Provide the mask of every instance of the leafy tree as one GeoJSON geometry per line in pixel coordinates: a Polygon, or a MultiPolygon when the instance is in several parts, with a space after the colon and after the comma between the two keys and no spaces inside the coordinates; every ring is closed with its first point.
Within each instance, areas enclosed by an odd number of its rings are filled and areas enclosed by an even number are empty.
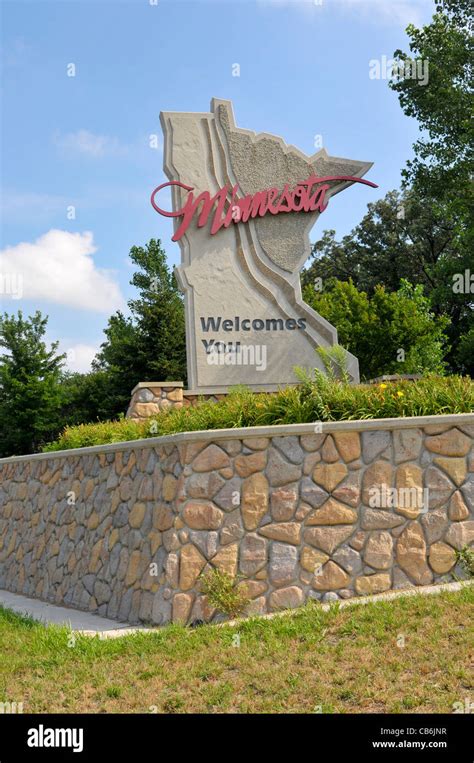
{"type": "Polygon", "coordinates": [[[472,377],[474,377],[474,328],[471,328],[468,332],[462,335],[459,342],[457,354],[457,358],[462,372],[468,374],[472,377]]]}
{"type": "Polygon", "coordinates": [[[408,162],[403,174],[406,183],[425,196],[450,205],[453,216],[462,219],[469,215],[472,202],[472,169],[474,138],[474,128],[472,120],[473,42],[473,17],[471,0],[437,0],[435,14],[429,24],[420,29],[410,24],[406,30],[410,40],[410,54],[398,49],[394,55],[403,66],[417,62],[428,62],[429,70],[428,84],[421,85],[416,78],[400,77],[391,81],[390,86],[398,94],[401,106],[406,115],[417,119],[422,136],[414,145],[415,158],[408,162]]]}
{"type": "Polygon", "coordinates": [[[143,372],[138,367],[138,349],[140,342],[139,329],[130,317],[125,316],[118,310],[109,320],[104,332],[106,339],[92,364],[93,371],[97,373],[104,373],[108,381],[108,403],[105,401],[106,413],[105,418],[113,418],[125,412],[130,400],[131,392],[138,380],[147,380],[139,375],[143,372]]]}
{"type": "Polygon", "coordinates": [[[65,356],[57,354],[58,342],[53,343],[49,351],[44,340],[47,321],[39,311],[25,320],[20,310],[17,316],[5,314],[0,318],[0,346],[4,351],[0,357],[0,452],[2,456],[30,453],[36,451],[40,445],[56,436],[61,426],[60,417],[61,401],[60,378],[65,356]]]}
{"type": "Polygon", "coordinates": [[[186,380],[186,357],[183,301],[174,276],[167,265],[166,256],[160,241],[152,239],[145,247],[133,247],[130,252],[131,260],[140,268],[133,276],[131,284],[139,290],[139,297],[128,302],[132,316],[126,317],[119,311],[110,318],[105,332],[106,338],[93,364],[94,371],[105,371],[109,379],[109,407],[107,415],[112,416],[125,412],[129,402],[131,390],[140,381],[186,380]]]}
{"type": "Polygon", "coordinates": [[[429,297],[432,310],[436,316],[447,315],[450,320],[447,330],[451,351],[447,351],[447,360],[454,371],[462,370],[457,349],[461,336],[468,333],[473,324],[473,294],[467,289],[455,290],[456,278],[472,269],[472,255],[465,247],[456,225],[449,217],[449,210],[419,197],[412,191],[399,192],[391,191],[382,200],[369,204],[367,213],[359,225],[340,241],[336,240],[334,231],[325,231],[321,240],[313,246],[313,260],[302,276],[303,286],[315,285],[320,277],[324,286],[327,279],[350,280],[360,289],[371,296],[379,283],[388,290],[397,292],[403,279],[422,285],[425,294],[429,297]]]}
{"type": "Polygon", "coordinates": [[[422,61],[429,64],[429,81],[424,87],[415,79],[400,77],[389,85],[398,94],[401,106],[405,114],[417,120],[422,136],[413,146],[415,157],[408,162],[403,174],[405,187],[410,186],[414,194],[437,210],[442,209],[444,218],[454,231],[454,258],[449,251],[443,252],[437,265],[431,300],[435,309],[448,311],[452,321],[450,336],[453,350],[449,358],[452,367],[458,370],[472,368],[472,362],[465,358],[470,334],[474,329],[474,297],[470,290],[457,294],[453,289],[453,278],[473,267],[472,253],[474,245],[472,218],[473,202],[472,188],[474,137],[474,124],[472,118],[473,95],[472,91],[474,51],[472,2],[468,0],[437,0],[435,14],[429,24],[420,29],[410,24],[408,30],[410,54],[397,49],[394,56],[402,63],[422,61]]]}
{"type": "Polygon", "coordinates": [[[473,162],[472,83],[473,44],[472,37],[472,4],[467,0],[440,0],[436,4],[436,12],[429,24],[420,29],[412,25],[407,27],[410,52],[396,51],[394,55],[399,62],[399,70],[409,66],[411,72],[416,71],[416,63],[428,64],[428,83],[411,76],[394,78],[389,84],[398,95],[404,113],[418,121],[421,137],[414,145],[414,157],[402,172],[403,184],[401,193],[393,191],[368,207],[368,212],[358,226],[340,241],[336,240],[334,231],[327,231],[313,249],[314,261],[303,275],[303,285],[313,284],[317,277],[345,280],[351,279],[356,286],[372,296],[378,283],[393,291],[399,290],[402,278],[422,285],[435,316],[447,315],[451,321],[447,329],[450,348],[445,357],[453,371],[473,369],[466,356],[470,333],[474,328],[474,297],[470,289],[456,290],[453,286],[459,277],[473,270],[472,181],[473,162]]]}
{"type": "Polygon", "coordinates": [[[107,371],[97,371],[88,373],[64,373],[61,380],[61,391],[62,395],[61,408],[61,422],[62,426],[100,421],[111,417],[113,408],[110,397],[110,380],[107,371]]]}
{"type": "Polygon", "coordinates": [[[314,260],[302,276],[303,284],[313,283],[317,277],[324,279],[333,277],[342,280],[352,279],[357,286],[371,293],[378,284],[382,284],[388,289],[394,291],[398,289],[403,278],[422,284],[428,292],[436,288],[440,279],[437,268],[440,262],[449,259],[458,260],[455,237],[456,233],[455,226],[443,217],[442,211],[420,199],[414,194],[406,191],[402,193],[394,190],[381,199],[368,205],[368,212],[357,226],[339,242],[335,239],[335,231],[325,231],[321,240],[314,245],[312,253],[314,260]]]}
{"type": "Polygon", "coordinates": [[[435,317],[431,312],[429,302],[423,295],[421,286],[412,286],[408,281],[402,280],[400,289],[396,292],[389,292],[382,286],[376,286],[371,297],[365,291],[359,291],[352,281],[338,281],[334,279],[328,282],[324,291],[318,292],[308,284],[305,288],[303,295],[306,302],[337,328],[339,343],[359,358],[361,377],[370,378],[384,374],[403,373],[444,372],[443,356],[446,337],[444,333],[449,321],[446,317],[435,317]]]}

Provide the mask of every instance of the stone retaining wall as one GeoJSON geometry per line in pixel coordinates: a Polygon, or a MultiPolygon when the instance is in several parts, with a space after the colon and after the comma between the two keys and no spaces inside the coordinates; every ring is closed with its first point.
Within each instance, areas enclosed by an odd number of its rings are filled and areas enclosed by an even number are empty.
{"type": "Polygon", "coordinates": [[[213,566],[236,576],[250,601],[247,613],[262,613],[300,605],[309,598],[331,600],[444,581],[465,576],[456,563],[455,550],[474,542],[474,415],[297,425],[182,434],[128,443],[0,460],[0,588],[132,622],[207,621],[217,616],[199,590],[199,575],[213,566]],[[371,506],[374,487],[393,498],[389,488],[428,489],[427,506],[371,506]]]}
{"type": "Polygon", "coordinates": [[[132,391],[132,395],[126,417],[137,420],[145,420],[165,409],[186,407],[197,405],[203,398],[215,402],[223,398],[225,394],[205,394],[189,391],[183,389],[183,382],[140,382],[132,391]]]}
{"type": "MultiPolygon", "coordinates": [[[[187,390],[183,390],[183,382],[174,382],[141,382],[133,389],[130,403],[125,416],[138,421],[143,421],[165,409],[186,407],[198,405],[202,400],[216,402],[226,397],[226,393],[187,390]]],[[[268,395],[272,393],[264,392],[268,395]]]]}
{"type": "Polygon", "coordinates": [[[133,390],[129,407],[126,413],[126,417],[139,420],[144,420],[162,411],[171,407],[179,408],[183,407],[183,382],[143,382],[136,385],[133,390]]]}

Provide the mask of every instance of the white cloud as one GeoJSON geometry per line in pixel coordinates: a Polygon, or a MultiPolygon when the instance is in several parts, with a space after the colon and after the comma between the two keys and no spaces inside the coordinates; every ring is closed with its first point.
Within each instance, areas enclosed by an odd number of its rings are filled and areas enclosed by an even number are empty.
{"type": "Polygon", "coordinates": [[[411,23],[421,27],[426,16],[426,10],[433,11],[433,5],[431,0],[336,0],[337,4],[342,6],[345,9],[356,13],[374,21],[381,21],[385,23],[399,25],[404,27],[411,23]]]}
{"type": "Polygon", "coordinates": [[[100,158],[106,156],[118,156],[128,153],[128,148],[122,144],[117,138],[104,135],[98,135],[84,129],[80,129],[75,132],[65,134],[55,133],[53,137],[53,141],[62,152],[69,154],[75,154],[84,155],[93,158],[100,158]]]}
{"type": "Polygon", "coordinates": [[[98,184],[94,182],[84,192],[81,196],[75,195],[68,196],[50,195],[41,193],[17,191],[13,189],[3,189],[1,196],[1,204],[4,223],[23,223],[26,216],[30,222],[39,225],[61,225],[63,221],[70,219],[68,215],[71,207],[81,212],[88,210],[106,209],[110,207],[116,209],[118,205],[123,204],[128,210],[132,206],[147,208],[149,204],[150,189],[147,185],[137,188],[123,186],[98,184]]]}
{"type": "MultiPolygon", "coordinates": [[[[320,11],[322,6],[312,0],[257,0],[257,4],[263,6],[272,6],[282,8],[292,7],[297,9],[299,11],[310,13],[320,11]]],[[[329,0],[323,0],[323,4],[329,0]]]]}
{"type": "Polygon", "coordinates": [[[83,373],[89,372],[91,369],[92,360],[93,360],[98,351],[98,347],[93,345],[79,343],[75,344],[71,344],[60,340],[59,351],[61,353],[66,353],[66,366],[68,370],[83,373]]]}
{"type": "Polygon", "coordinates": [[[18,37],[2,45],[2,63],[5,68],[15,68],[20,66],[25,63],[28,55],[31,49],[23,37],[18,37]]]}
{"type": "Polygon", "coordinates": [[[29,220],[41,221],[46,220],[52,216],[61,213],[66,216],[67,207],[75,202],[63,196],[31,192],[19,192],[9,189],[4,189],[2,193],[2,210],[5,220],[11,221],[24,221],[26,214],[29,220]]]}
{"type": "Polygon", "coordinates": [[[75,233],[53,229],[32,243],[23,242],[0,251],[0,273],[17,274],[21,275],[23,284],[23,299],[42,300],[67,306],[73,309],[83,309],[107,314],[123,306],[124,302],[119,286],[110,271],[96,267],[92,256],[96,250],[91,232],[75,233]]]}
{"type": "Polygon", "coordinates": [[[420,26],[430,18],[433,10],[432,0],[257,0],[260,5],[283,7],[291,7],[303,11],[316,13],[330,9],[336,9],[345,13],[354,13],[376,23],[380,22],[404,27],[410,23],[420,26]]]}
{"type": "Polygon", "coordinates": [[[149,160],[151,151],[163,151],[163,145],[159,133],[141,134],[137,139],[129,143],[122,142],[117,137],[97,134],[85,129],[80,129],[73,132],[67,133],[55,132],[52,138],[53,142],[59,151],[65,156],[84,156],[94,159],[110,157],[117,158],[139,159],[145,157],[149,160]]]}

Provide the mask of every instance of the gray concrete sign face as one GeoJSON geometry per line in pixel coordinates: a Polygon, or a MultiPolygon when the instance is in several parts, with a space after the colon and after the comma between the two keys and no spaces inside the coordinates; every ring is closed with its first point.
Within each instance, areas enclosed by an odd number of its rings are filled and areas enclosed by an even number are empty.
{"type": "MultiPolygon", "coordinates": [[[[170,181],[175,237],[179,236],[182,258],[176,274],[185,298],[188,386],[191,390],[220,393],[237,384],[244,384],[256,390],[271,390],[298,382],[293,367],[323,368],[315,349],[319,346],[329,347],[337,343],[337,333],[334,327],[302,301],[299,272],[310,254],[309,232],[320,214],[321,194],[310,203],[311,184],[307,185],[306,207],[292,212],[298,198],[290,195],[309,178],[317,176],[320,189],[321,178],[326,178],[325,202],[363,176],[373,164],[329,156],[324,149],[309,157],[277,136],[236,128],[231,101],[212,99],[210,113],[162,112],[161,120],[165,138],[164,169],[170,181]],[[191,209],[187,223],[182,209],[206,190],[210,194],[191,209]],[[213,223],[226,218],[227,223],[211,234],[213,223]],[[289,202],[281,202],[286,188],[291,197],[289,202]],[[237,201],[246,197],[250,207],[237,201]],[[276,211],[279,202],[282,206],[279,215],[276,211]]],[[[347,352],[348,369],[354,382],[359,380],[358,360],[347,352]]],[[[156,211],[169,210],[164,189],[153,198],[156,211]]]]}

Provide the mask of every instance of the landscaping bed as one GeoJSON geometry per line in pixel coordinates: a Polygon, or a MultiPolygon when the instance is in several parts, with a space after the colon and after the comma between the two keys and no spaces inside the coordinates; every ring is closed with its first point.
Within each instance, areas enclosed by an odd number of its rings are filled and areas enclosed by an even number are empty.
{"type": "Polygon", "coordinates": [[[452,376],[448,377],[427,376],[415,381],[402,380],[397,382],[374,385],[353,385],[317,374],[314,379],[308,379],[298,386],[285,388],[274,394],[256,394],[244,388],[237,388],[229,393],[226,398],[218,402],[203,402],[194,407],[169,410],[142,422],[126,419],[67,427],[56,441],[45,446],[43,451],[54,451],[140,439],[183,432],[287,424],[469,413],[474,411],[474,381],[467,377],[452,376]]]}

